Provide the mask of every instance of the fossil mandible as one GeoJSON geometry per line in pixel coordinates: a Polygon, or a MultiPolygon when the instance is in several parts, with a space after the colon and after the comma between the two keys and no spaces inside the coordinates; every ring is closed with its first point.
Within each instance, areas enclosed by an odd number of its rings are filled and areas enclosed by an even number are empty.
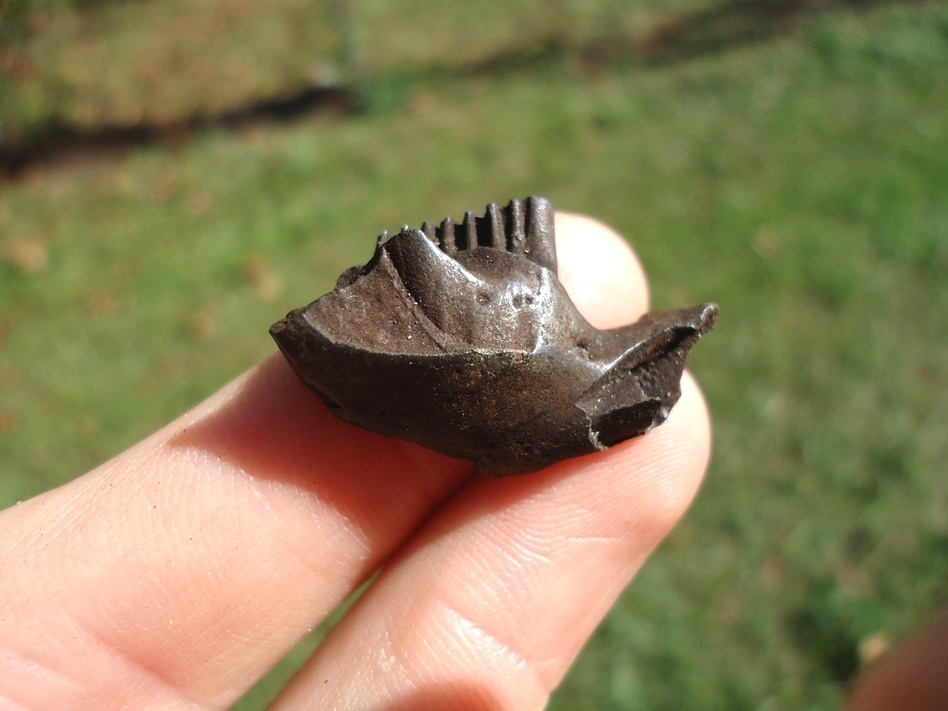
{"type": "Polygon", "coordinates": [[[719,309],[714,303],[648,313],[630,326],[598,331],[581,316],[557,278],[552,206],[545,198],[529,197],[502,208],[490,203],[483,218],[468,212],[461,224],[446,218],[438,227],[426,222],[420,230],[405,228],[394,236],[382,232],[371,261],[342,273],[333,291],[275,323],[269,331],[300,380],[320,397],[334,415],[364,428],[419,444],[457,458],[471,460],[480,471],[496,476],[531,472],[564,459],[598,451],[644,433],[663,422],[680,396],[680,381],[688,353],[699,338],[713,327],[719,309]]]}

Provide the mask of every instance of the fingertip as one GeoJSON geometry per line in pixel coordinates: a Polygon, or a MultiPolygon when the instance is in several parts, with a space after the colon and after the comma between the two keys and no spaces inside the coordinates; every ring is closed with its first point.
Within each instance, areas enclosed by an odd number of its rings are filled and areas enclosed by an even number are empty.
{"type": "Polygon", "coordinates": [[[649,296],[647,281],[643,267],[629,244],[612,228],[590,217],[566,212],[556,212],[555,219],[559,272],[559,277],[579,311],[597,328],[612,328],[632,322],[648,310],[649,296]]]}

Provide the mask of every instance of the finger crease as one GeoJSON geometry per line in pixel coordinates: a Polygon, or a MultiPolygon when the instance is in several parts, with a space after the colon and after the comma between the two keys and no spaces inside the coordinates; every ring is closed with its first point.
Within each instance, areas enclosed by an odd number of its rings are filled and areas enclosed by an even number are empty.
{"type": "MultiPolygon", "coordinates": [[[[136,657],[131,650],[123,650],[94,631],[77,622],[78,627],[85,630],[90,646],[97,646],[116,660],[116,665],[128,679],[134,679],[137,675],[139,683],[123,684],[123,688],[129,690],[135,686],[143,687],[147,684],[151,684],[167,693],[164,708],[170,708],[168,702],[176,703],[175,708],[201,710],[215,707],[214,705],[199,702],[189,697],[174,680],[161,671],[156,665],[149,664],[143,659],[136,657]]],[[[148,693],[149,698],[155,695],[148,693]]]]}
{"type": "Polygon", "coordinates": [[[536,690],[540,690],[544,695],[548,693],[538,674],[535,662],[516,648],[463,613],[458,608],[445,604],[442,609],[449,629],[456,632],[463,640],[467,647],[473,651],[482,661],[487,660],[489,666],[494,660],[503,659],[510,669],[520,674],[526,674],[536,690]]]}

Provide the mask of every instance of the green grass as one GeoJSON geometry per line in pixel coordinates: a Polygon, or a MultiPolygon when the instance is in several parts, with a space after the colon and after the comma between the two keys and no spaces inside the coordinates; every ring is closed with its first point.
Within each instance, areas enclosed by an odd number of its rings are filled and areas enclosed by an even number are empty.
{"type": "MultiPolygon", "coordinates": [[[[695,351],[692,362],[714,412],[715,446],[711,472],[693,510],[623,596],[552,701],[553,709],[837,709],[866,639],[903,635],[948,601],[948,364],[948,10],[923,4],[811,18],[786,37],[649,68],[631,59],[590,65],[569,57],[495,76],[416,75],[408,54],[392,58],[398,77],[380,73],[368,86],[380,95],[375,113],[201,135],[177,149],[154,147],[120,158],[37,168],[0,188],[0,504],[7,505],[71,479],[170,419],[274,349],[265,330],[272,320],[330,287],[338,272],[369,257],[376,232],[526,194],[545,194],[559,207],[597,215],[628,235],[650,272],[656,307],[716,299],[723,309],[719,327],[695,351]]],[[[366,14],[413,33],[415,16],[366,3],[366,14]]],[[[270,679],[239,707],[259,709],[278,687],[270,679]]],[[[494,35],[475,23],[499,49],[514,40],[502,24],[494,35]]],[[[384,52],[374,44],[371,66],[382,67],[384,52]]]]}
{"type": "Polygon", "coordinates": [[[496,3],[474,0],[437,14],[422,0],[391,3],[373,1],[327,0],[318,4],[304,0],[168,0],[130,3],[105,0],[8,0],[0,5],[0,123],[7,141],[30,142],[50,121],[88,129],[105,124],[170,123],[196,115],[211,116],[244,104],[250,99],[277,97],[314,84],[352,81],[364,74],[460,69],[504,54],[530,54],[550,45],[577,45],[606,35],[639,33],[655,20],[657,9],[679,12],[698,5],[694,0],[655,0],[630,8],[620,0],[608,0],[590,8],[563,0],[516,0],[500,10],[496,3]],[[337,6],[352,6],[348,15],[332,8],[337,6]]]}

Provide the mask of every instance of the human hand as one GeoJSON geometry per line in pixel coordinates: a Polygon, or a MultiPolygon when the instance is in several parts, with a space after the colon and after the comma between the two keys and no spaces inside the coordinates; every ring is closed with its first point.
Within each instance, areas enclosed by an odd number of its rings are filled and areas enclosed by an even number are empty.
{"type": "Polygon", "coordinates": [[[914,636],[902,642],[870,664],[856,681],[847,704],[848,711],[943,711],[948,708],[948,610],[945,610],[926,627],[914,636]]]}
{"type": "MultiPolygon", "coordinates": [[[[536,474],[494,480],[475,473],[470,464],[341,423],[299,384],[281,357],[275,355],[157,433],[81,478],[0,513],[0,708],[226,708],[381,566],[379,575],[278,699],[274,708],[405,709],[540,709],[618,595],[687,508],[700,482],[709,454],[709,422],[700,393],[686,372],[680,400],[663,427],[601,453],[564,462],[536,474]]],[[[556,215],[560,278],[579,309],[598,327],[619,326],[647,311],[647,289],[641,269],[626,245],[606,227],[579,216],[556,215]]]]}

